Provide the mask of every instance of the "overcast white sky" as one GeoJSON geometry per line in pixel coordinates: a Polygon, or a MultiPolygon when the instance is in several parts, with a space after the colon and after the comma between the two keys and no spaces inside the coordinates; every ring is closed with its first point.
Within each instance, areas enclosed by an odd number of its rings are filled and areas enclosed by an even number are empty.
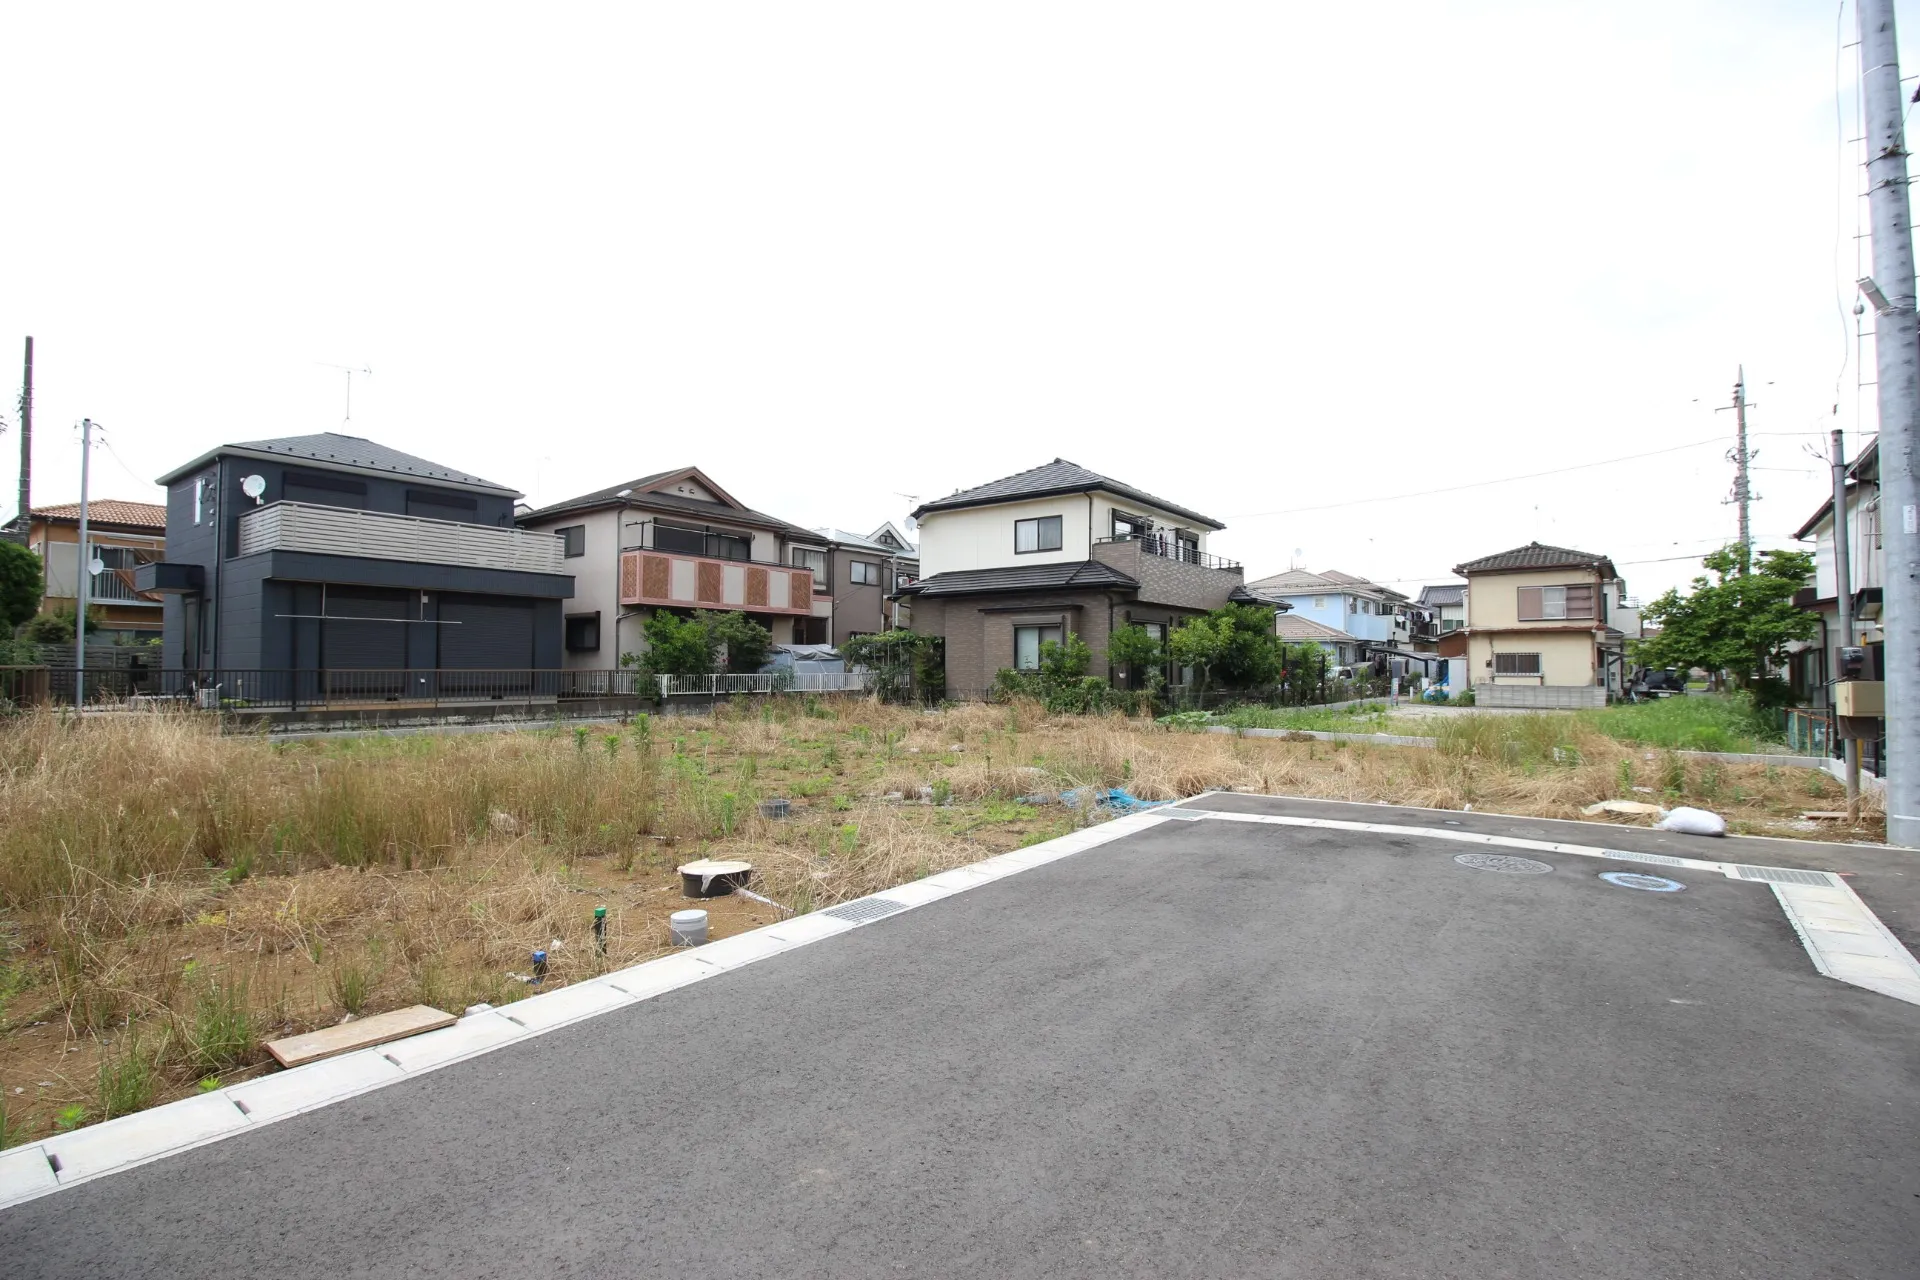
{"type": "MultiPolygon", "coordinates": [[[[1744,361],[1762,433],[1857,427],[1848,347],[1857,171],[1836,130],[1836,67],[1853,138],[1853,7],[1780,0],[1349,5],[640,5],[8,6],[0,110],[8,190],[0,209],[0,385],[13,386],[21,336],[37,337],[36,503],[77,498],[79,418],[107,425],[94,496],[155,498],[150,479],[216,443],[342,428],[342,365],[357,365],[351,431],[555,500],[652,471],[694,463],[745,502],[801,524],[868,529],[924,500],[1063,456],[1227,521],[1214,546],[1263,576],[1298,560],[1416,588],[1459,561],[1535,539],[1611,554],[1643,597],[1694,573],[1693,554],[1731,537],[1728,393],[1744,361]],[[1644,453],[1719,436],[1726,442],[1542,479],[1385,502],[1359,501],[1644,453]]],[[[1777,545],[1817,506],[1828,481],[1801,447],[1814,435],[1761,437],[1754,529],[1777,545]]],[[[17,436],[0,438],[0,511],[11,515],[17,436]]]]}

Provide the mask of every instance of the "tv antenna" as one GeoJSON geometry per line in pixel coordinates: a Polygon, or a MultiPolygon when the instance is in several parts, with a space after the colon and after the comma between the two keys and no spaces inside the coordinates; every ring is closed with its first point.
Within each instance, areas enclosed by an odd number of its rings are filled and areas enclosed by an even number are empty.
{"type": "Polygon", "coordinates": [[[364,366],[357,369],[349,366],[343,366],[326,362],[314,362],[317,366],[334,369],[342,372],[345,376],[345,414],[343,420],[343,425],[351,424],[351,388],[353,378],[356,372],[368,377],[372,376],[370,366],[364,366]]]}

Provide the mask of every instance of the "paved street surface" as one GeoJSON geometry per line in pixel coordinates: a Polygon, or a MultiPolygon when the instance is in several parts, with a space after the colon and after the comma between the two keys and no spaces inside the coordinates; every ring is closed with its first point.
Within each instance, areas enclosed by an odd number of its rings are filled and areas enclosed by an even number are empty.
{"type": "MultiPolygon", "coordinates": [[[[1541,854],[1551,873],[1512,874],[1461,867],[1450,841],[1218,821],[1167,822],[1145,832],[372,1094],[0,1212],[0,1274],[29,1277],[559,1276],[1308,1277],[1888,1278],[1920,1275],[1920,1008],[1818,976],[1768,888],[1702,873],[1541,854]],[[1669,895],[1613,887],[1599,871],[1668,873],[1687,887],[1669,895]]],[[[1449,819],[1539,838],[1852,871],[1861,894],[1910,943],[1916,887],[1899,854],[1771,842],[1704,842],[1573,824],[1219,797],[1212,806],[1433,824],[1449,819]]]]}

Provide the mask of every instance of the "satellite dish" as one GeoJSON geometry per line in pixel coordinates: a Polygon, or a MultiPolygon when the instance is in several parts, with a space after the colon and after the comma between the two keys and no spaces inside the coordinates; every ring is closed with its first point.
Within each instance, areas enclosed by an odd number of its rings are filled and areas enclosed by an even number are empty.
{"type": "Polygon", "coordinates": [[[266,483],[263,477],[257,474],[253,474],[244,477],[241,482],[241,487],[244,493],[255,500],[256,505],[260,505],[266,488],[266,483]]]}
{"type": "Polygon", "coordinates": [[[87,566],[89,574],[96,577],[104,571],[105,566],[103,560],[96,555],[90,561],[87,566]]]}
{"type": "Polygon", "coordinates": [[[918,522],[911,516],[907,516],[904,521],[906,531],[911,533],[917,531],[918,527],[918,522]]]}

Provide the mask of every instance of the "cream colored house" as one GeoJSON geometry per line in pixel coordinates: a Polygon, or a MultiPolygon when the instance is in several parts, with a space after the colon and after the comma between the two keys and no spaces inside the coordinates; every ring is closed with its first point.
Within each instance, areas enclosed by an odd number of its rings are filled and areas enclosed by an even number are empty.
{"type": "Polygon", "coordinates": [[[1607,556],[1535,543],[1464,563],[1454,570],[1466,578],[1465,631],[1468,668],[1478,706],[1568,708],[1605,706],[1609,694],[1623,691],[1626,678],[1623,631],[1616,625],[1625,589],[1607,556]]]}

